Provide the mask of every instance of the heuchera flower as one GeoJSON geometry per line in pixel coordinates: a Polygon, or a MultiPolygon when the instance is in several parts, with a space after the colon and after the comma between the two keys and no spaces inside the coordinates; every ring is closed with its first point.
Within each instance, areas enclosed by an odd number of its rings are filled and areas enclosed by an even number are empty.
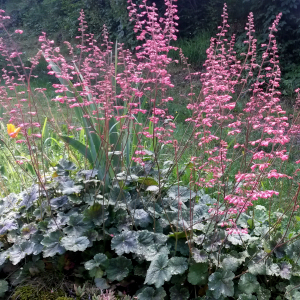
{"type": "Polygon", "coordinates": [[[10,136],[10,137],[15,138],[16,138],[21,129],[20,127],[16,128],[13,124],[7,124],[7,131],[10,136]]]}

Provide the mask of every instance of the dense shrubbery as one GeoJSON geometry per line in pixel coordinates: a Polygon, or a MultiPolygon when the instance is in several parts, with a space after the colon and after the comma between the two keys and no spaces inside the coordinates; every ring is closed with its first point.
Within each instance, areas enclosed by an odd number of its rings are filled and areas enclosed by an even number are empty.
{"type": "MultiPolygon", "coordinates": [[[[122,45],[109,42],[107,28],[103,31],[101,48],[92,34],[88,34],[84,13],[80,13],[79,44],[75,47],[65,41],[69,54],[66,58],[58,46],[43,33],[40,37],[41,49],[31,61],[31,67],[24,66],[19,51],[10,49],[1,39],[1,53],[8,62],[8,69],[3,70],[4,85],[0,87],[0,99],[8,134],[2,133],[2,148],[5,158],[14,160],[13,168],[20,173],[26,187],[19,193],[10,193],[0,201],[1,269],[0,293],[6,296],[17,285],[23,285],[32,291],[34,278],[49,282],[46,287],[65,292],[70,297],[106,299],[101,290],[111,289],[127,295],[122,298],[155,299],[297,299],[300,295],[298,220],[298,172],[299,154],[293,145],[299,134],[298,106],[289,120],[279,103],[280,72],[275,35],[281,14],[277,16],[270,28],[269,41],[264,45],[261,58],[256,54],[257,41],[254,37],[253,14],[248,15],[246,53],[239,53],[243,60],[239,60],[234,49],[235,36],[228,37],[227,9],[225,4],[222,15],[223,21],[216,38],[212,38],[208,49],[204,73],[186,74],[191,87],[186,97],[191,115],[186,121],[186,133],[177,141],[175,120],[168,110],[173,100],[171,93],[174,87],[168,67],[175,61],[168,57],[169,52],[176,50],[170,42],[176,40],[177,12],[174,2],[166,0],[165,16],[161,18],[155,6],[147,6],[144,0],[138,5],[129,0],[129,16],[135,23],[134,31],[140,44],[133,54],[122,45]],[[58,80],[53,85],[57,96],[48,99],[45,87],[33,89],[31,84],[36,66],[42,56],[46,59],[48,73],[58,80]],[[70,281],[80,285],[73,289],[57,286],[57,277],[61,282],[70,281]],[[202,90],[197,94],[191,77],[200,75],[202,90]],[[66,146],[55,154],[53,143],[66,146]],[[54,273],[56,282],[50,280],[54,273]]],[[[185,56],[179,51],[180,58],[189,71],[185,56]]],[[[1,10],[2,27],[7,18],[1,10]]]]}

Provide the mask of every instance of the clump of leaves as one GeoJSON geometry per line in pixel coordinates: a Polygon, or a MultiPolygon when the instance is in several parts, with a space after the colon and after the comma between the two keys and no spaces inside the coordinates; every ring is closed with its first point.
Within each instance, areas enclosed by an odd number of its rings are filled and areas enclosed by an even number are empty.
{"type": "Polygon", "coordinates": [[[278,297],[295,300],[299,292],[300,276],[298,258],[299,240],[295,239],[289,242],[286,237],[294,235],[283,227],[273,231],[272,226],[278,219],[278,212],[269,218],[265,207],[257,205],[251,216],[245,213],[241,214],[237,225],[242,229],[249,229],[247,234],[228,234],[226,228],[218,225],[222,220],[211,217],[209,211],[215,200],[202,192],[194,192],[185,187],[177,186],[166,189],[160,196],[147,190],[147,186],[142,188],[138,181],[123,181],[122,190],[116,179],[108,194],[100,194],[101,183],[97,179],[96,175],[88,180],[84,176],[85,172],[80,171],[72,177],[62,174],[48,182],[45,186],[47,193],[39,186],[34,186],[25,193],[9,196],[13,205],[7,205],[8,198],[3,199],[0,204],[1,217],[0,222],[2,237],[0,259],[2,279],[8,278],[9,283],[1,279],[0,290],[3,295],[10,288],[23,283],[27,280],[53,271],[79,283],[75,286],[83,298],[89,296],[83,287],[85,282],[92,282],[99,290],[116,289],[120,292],[138,299],[164,299],[167,295],[171,300],[180,299],[193,299],[195,292],[203,297],[194,299],[226,299],[230,297],[236,299],[274,299],[278,297]],[[71,182],[75,189],[66,193],[64,188],[65,182],[71,182]],[[178,205],[179,198],[182,203],[178,205]]]}

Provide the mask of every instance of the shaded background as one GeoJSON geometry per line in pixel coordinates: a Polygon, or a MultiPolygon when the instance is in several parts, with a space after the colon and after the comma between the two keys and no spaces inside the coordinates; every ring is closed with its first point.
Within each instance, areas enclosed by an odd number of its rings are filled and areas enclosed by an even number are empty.
{"type": "MultiPolygon", "coordinates": [[[[39,46],[38,37],[43,30],[59,45],[65,40],[73,40],[78,33],[78,18],[80,9],[84,10],[89,27],[88,31],[94,33],[96,39],[100,38],[103,24],[107,25],[111,40],[125,43],[126,47],[133,49],[137,44],[132,28],[133,24],[129,22],[127,7],[127,0],[0,0],[0,8],[4,9],[11,18],[8,25],[9,29],[23,29],[24,33],[19,39],[22,49],[29,56],[34,54],[39,46]]],[[[279,48],[279,56],[283,78],[282,83],[285,90],[291,93],[293,89],[300,85],[300,0],[227,0],[229,19],[230,31],[237,34],[236,52],[243,51],[242,41],[245,36],[245,26],[250,10],[254,13],[256,36],[260,44],[267,40],[269,28],[278,12],[283,12],[277,35],[277,40],[279,48]]],[[[214,36],[221,21],[221,16],[224,0],[178,0],[179,30],[177,45],[181,46],[193,67],[201,68],[205,58],[205,50],[209,43],[209,37],[214,36]]],[[[164,10],[164,0],[154,0],[161,14],[164,10]]]]}

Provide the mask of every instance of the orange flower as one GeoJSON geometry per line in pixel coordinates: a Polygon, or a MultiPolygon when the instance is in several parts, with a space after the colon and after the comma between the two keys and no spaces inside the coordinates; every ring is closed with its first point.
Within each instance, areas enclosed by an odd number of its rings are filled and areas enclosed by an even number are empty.
{"type": "Polygon", "coordinates": [[[13,124],[7,124],[7,131],[10,136],[10,137],[15,138],[16,138],[21,129],[20,127],[16,128],[13,124]]]}

